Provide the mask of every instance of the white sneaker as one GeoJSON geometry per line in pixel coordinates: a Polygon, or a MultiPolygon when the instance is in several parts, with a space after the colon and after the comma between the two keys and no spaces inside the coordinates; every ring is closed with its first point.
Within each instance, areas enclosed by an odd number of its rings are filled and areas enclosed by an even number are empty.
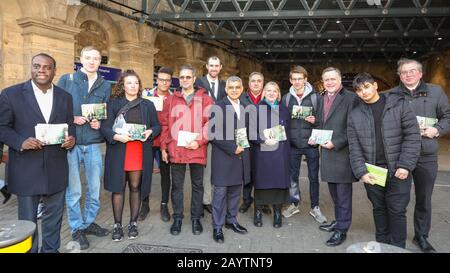
{"type": "Polygon", "coordinates": [[[326,217],[323,215],[319,207],[320,206],[315,206],[314,208],[310,210],[309,214],[313,217],[314,217],[315,220],[321,224],[326,223],[327,221],[326,217]]]}
{"type": "Polygon", "coordinates": [[[283,211],[282,213],[285,218],[288,218],[300,212],[299,210],[299,206],[298,205],[296,206],[295,204],[291,204],[288,208],[283,211]]]}

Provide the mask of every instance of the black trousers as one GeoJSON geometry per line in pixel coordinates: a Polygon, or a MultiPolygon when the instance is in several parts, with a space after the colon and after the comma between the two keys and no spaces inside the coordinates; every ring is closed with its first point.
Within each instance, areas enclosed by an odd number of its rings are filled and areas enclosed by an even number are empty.
{"type": "Polygon", "coordinates": [[[432,194],[437,174],[438,166],[437,161],[432,161],[430,162],[421,162],[417,163],[415,170],[412,172],[415,190],[415,198],[416,202],[414,212],[414,224],[415,236],[421,236],[428,237],[431,225],[432,203],[432,194]]]}
{"type": "Polygon", "coordinates": [[[203,211],[203,178],[204,166],[200,164],[176,164],[172,163],[170,167],[172,176],[172,190],[171,194],[173,211],[174,211],[173,216],[174,219],[183,219],[184,217],[183,210],[184,212],[184,195],[183,195],[185,175],[186,169],[186,165],[189,165],[192,189],[191,194],[191,219],[196,220],[200,219],[203,211]]]}
{"type": "Polygon", "coordinates": [[[352,183],[328,183],[329,191],[333,201],[334,205],[336,223],[335,229],[343,233],[347,233],[350,227],[352,218],[352,183]]]}
{"type": "MultiPolygon", "coordinates": [[[[31,221],[37,224],[37,210],[39,202],[42,199],[44,203],[45,207],[42,218],[42,246],[40,252],[45,253],[57,253],[60,246],[60,234],[64,208],[65,198],[65,190],[50,195],[18,196],[18,219],[31,221]]],[[[38,227],[36,224],[36,229],[34,235],[33,234],[31,253],[37,253],[39,249],[39,244],[38,227]]]]}
{"type": "Polygon", "coordinates": [[[407,226],[406,209],[410,200],[410,193],[412,180],[412,176],[410,175],[406,180],[400,180],[394,177],[388,179],[385,187],[364,183],[367,193],[367,195],[373,206],[373,214],[376,231],[376,241],[379,242],[394,245],[405,249],[407,233],[407,226]]]}
{"type": "Polygon", "coordinates": [[[250,205],[253,201],[253,197],[251,195],[253,188],[253,182],[251,182],[243,186],[243,203],[250,205]]]}

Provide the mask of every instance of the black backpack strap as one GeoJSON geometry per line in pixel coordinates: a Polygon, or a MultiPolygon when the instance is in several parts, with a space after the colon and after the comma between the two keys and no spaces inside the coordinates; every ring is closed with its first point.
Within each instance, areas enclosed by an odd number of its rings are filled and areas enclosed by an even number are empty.
{"type": "Polygon", "coordinates": [[[311,100],[313,108],[315,111],[317,108],[317,95],[315,91],[312,92],[314,92],[311,96],[311,100]]]}

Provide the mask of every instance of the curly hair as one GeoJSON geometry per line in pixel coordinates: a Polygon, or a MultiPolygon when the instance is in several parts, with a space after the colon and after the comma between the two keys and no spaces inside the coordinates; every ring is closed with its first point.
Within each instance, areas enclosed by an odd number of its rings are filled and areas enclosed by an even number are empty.
{"type": "Polygon", "coordinates": [[[111,96],[111,98],[125,97],[124,80],[124,79],[129,76],[134,76],[138,79],[139,85],[139,90],[137,96],[140,97],[142,96],[142,85],[141,80],[139,76],[135,71],[131,69],[127,69],[121,73],[121,75],[117,83],[114,87],[111,96]]]}

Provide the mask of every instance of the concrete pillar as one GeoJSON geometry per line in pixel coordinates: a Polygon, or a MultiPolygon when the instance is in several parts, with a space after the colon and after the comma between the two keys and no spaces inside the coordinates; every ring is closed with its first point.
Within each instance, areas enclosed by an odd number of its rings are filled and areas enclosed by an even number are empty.
{"type": "Polygon", "coordinates": [[[124,70],[131,69],[135,70],[140,77],[142,82],[143,88],[149,88],[153,86],[154,60],[154,56],[159,50],[154,48],[150,45],[142,43],[130,42],[120,42],[117,46],[120,52],[120,67],[124,70]]]}
{"type": "Polygon", "coordinates": [[[77,28],[60,23],[56,24],[39,20],[41,19],[30,18],[26,18],[21,18],[17,20],[18,25],[22,28],[23,44],[24,75],[22,76],[26,79],[30,77],[31,58],[36,54],[43,52],[48,54],[55,58],[57,65],[57,74],[55,77],[55,83],[61,74],[70,73],[74,71],[74,56],[75,36],[81,31],[77,28]]]}

